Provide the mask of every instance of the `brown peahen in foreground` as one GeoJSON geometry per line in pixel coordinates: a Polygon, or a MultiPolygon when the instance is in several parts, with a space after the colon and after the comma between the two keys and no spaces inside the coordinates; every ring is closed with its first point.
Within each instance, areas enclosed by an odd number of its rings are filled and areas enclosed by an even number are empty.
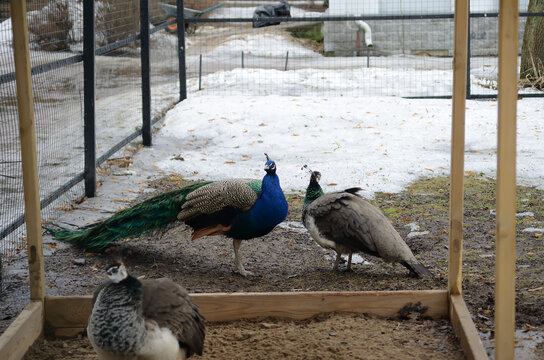
{"type": "Polygon", "coordinates": [[[267,157],[264,169],[266,173],[262,180],[252,180],[234,179],[219,181],[206,181],[180,188],[151,198],[139,204],[121,211],[101,222],[76,230],[48,226],[44,227],[57,239],[90,249],[103,249],[115,240],[131,237],[136,237],[143,233],[157,229],[177,219],[184,222],[193,228],[192,240],[209,235],[224,235],[233,239],[236,266],[239,273],[244,276],[253,274],[244,268],[239,251],[241,241],[251,239],[265,235],[286,218],[288,210],[288,205],[280,185],[279,179],[276,173],[276,163],[267,157]]]}
{"type": "Polygon", "coordinates": [[[186,289],[167,278],[140,280],[129,274],[123,263],[114,263],[107,268],[108,281],[102,284],[94,293],[92,310],[87,329],[88,338],[100,360],[122,360],[127,359],[150,360],[177,360],[189,358],[194,354],[202,355],[205,336],[205,320],[198,307],[187,293],[186,289]]]}
{"type": "Polygon", "coordinates": [[[349,254],[347,269],[350,269],[352,253],[361,252],[381,258],[388,262],[397,262],[403,265],[412,273],[420,277],[432,276],[431,272],[417,260],[408,246],[381,211],[358,195],[359,188],[352,188],[341,191],[324,194],[319,182],[321,174],[315,170],[311,175],[310,182],[307,188],[303,208],[302,219],[303,223],[315,241],[322,247],[335,250],[338,254],[333,268],[337,270],[342,254],[349,254]]]}

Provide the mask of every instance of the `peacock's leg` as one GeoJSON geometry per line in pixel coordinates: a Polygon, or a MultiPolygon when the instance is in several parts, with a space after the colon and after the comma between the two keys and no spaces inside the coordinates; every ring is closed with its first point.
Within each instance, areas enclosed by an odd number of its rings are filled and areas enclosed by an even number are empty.
{"type": "Polygon", "coordinates": [[[346,271],[350,271],[351,269],[352,255],[351,251],[348,256],[348,261],[346,271]]]}
{"type": "Polygon", "coordinates": [[[338,270],[339,264],[341,260],[341,253],[337,252],[337,256],[333,266],[333,270],[338,270]]]}
{"type": "Polygon", "coordinates": [[[244,266],[243,266],[239,250],[241,245],[242,240],[234,239],[233,240],[233,244],[235,255],[235,262],[237,270],[238,273],[245,277],[249,276],[253,276],[254,274],[253,272],[245,270],[244,266]]]}

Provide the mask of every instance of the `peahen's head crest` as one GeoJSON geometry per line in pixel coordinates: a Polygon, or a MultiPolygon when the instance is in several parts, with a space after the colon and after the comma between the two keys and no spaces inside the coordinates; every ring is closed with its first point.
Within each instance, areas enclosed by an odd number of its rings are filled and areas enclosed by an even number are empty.
{"type": "Polygon", "coordinates": [[[319,182],[321,178],[321,173],[318,171],[312,171],[310,181],[313,182],[319,183],[319,182]]]}
{"type": "Polygon", "coordinates": [[[266,156],[267,161],[265,164],[264,170],[265,170],[268,175],[274,175],[276,172],[276,166],[275,162],[270,159],[267,153],[263,154],[266,156]]]}
{"type": "Polygon", "coordinates": [[[128,272],[123,262],[117,262],[112,264],[107,267],[106,272],[110,280],[115,283],[119,283],[120,282],[128,277],[128,272]]]}
{"type": "MultiPolygon", "coordinates": [[[[321,177],[321,173],[318,171],[311,171],[310,180],[309,184],[306,190],[304,205],[307,206],[316,199],[323,195],[324,193],[320,185],[319,186],[319,181],[321,177]]],[[[306,165],[303,169],[309,169],[306,165]]]]}

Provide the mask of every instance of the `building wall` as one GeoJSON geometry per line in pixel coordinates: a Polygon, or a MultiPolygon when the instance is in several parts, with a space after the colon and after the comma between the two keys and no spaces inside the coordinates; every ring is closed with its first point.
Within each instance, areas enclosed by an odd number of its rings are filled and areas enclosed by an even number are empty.
{"type": "MultiPolygon", "coordinates": [[[[438,56],[453,56],[453,37],[454,31],[452,19],[426,19],[424,20],[382,20],[366,21],[371,28],[373,44],[372,53],[376,55],[407,54],[424,54],[438,56]]],[[[454,2],[447,0],[331,0],[328,15],[335,16],[360,14],[365,15],[452,14],[454,7],[454,2]]],[[[325,52],[345,56],[355,55],[357,47],[357,29],[354,22],[325,22],[323,29],[324,35],[324,46],[325,52]]],[[[471,55],[478,56],[497,55],[498,49],[498,18],[471,18],[470,27],[471,55]]],[[[498,8],[498,0],[471,0],[471,12],[496,12],[498,8]]],[[[525,18],[519,18],[519,50],[521,50],[525,22],[525,18]]],[[[520,0],[520,11],[526,11],[529,0],[520,0]]],[[[365,50],[364,34],[360,34],[360,48],[365,50]]]]}

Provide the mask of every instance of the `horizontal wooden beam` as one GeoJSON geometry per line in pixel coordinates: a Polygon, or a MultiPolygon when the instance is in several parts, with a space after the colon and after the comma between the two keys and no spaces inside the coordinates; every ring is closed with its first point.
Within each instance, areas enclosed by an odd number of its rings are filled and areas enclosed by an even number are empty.
{"type": "Polygon", "coordinates": [[[460,340],[466,358],[470,360],[488,360],[488,357],[467,307],[461,295],[455,294],[450,296],[450,320],[457,336],[460,340]]]}
{"type": "MultiPolygon", "coordinates": [[[[190,294],[194,301],[200,308],[207,321],[229,321],[242,318],[273,317],[300,319],[309,318],[320,313],[335,312],[345,312],[368,313],[383,317],[397,317],[399,311],[407,305],[420,303],[422,307],[427,307],[425,315],[434,318],[448,318],[448,305],[447,290],[422,290],[422,291],[358,292],[310,292],[238,293],[190,294]]],[[[67,337],[74,336],[85,329],[92,309],[91,304],[92,296],[48,296],[45,300],[45,317],[46,331],[52,335],[67,337]]]]}
{"type": "Polygon", "coordinates": [[[27,305],[10,326],[5,331],[0,337],[0,359],[5,360],[20,360],[24,355],[28,349],[42,333],[44,314],[42,301],[33,301],[27,305]]]}
{"type": "Polygon", "coordinates": [[[242,318],[273,317],[300,319],[309,318],[320,313],[337,312],[369,313],[380,317],[398,317],[399,310],[410,303],[414,305],[419,302],[423,306],[428,308],[424,315],[434,318],[447,318],[447,291],[393,291],[391,292],[311,292],[289,293],[251,293],[215,294],[194,294],[193,298],[208,321],[228,321],[242,318]]]}

